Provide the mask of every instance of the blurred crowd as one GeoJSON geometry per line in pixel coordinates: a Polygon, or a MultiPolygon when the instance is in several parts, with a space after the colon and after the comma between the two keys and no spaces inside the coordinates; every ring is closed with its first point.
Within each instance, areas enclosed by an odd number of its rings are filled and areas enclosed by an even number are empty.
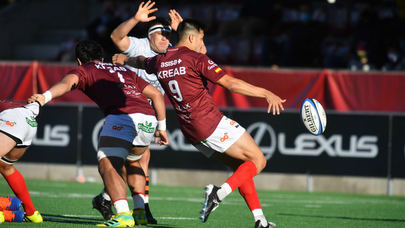
{"type": "MultiPolygon", "coordinates": [[[[405,61],[404,57],[405,43],[403,26],[405,17],[405,2],[400,0],[338,0],[334,3],[329,3],[325,0],[312,1],[290,0],[247,0],[225,1],[218,0],[194,1],[157,1],[156,6],[160,9],[155,15],[168,18],[168,9],[176,9],[185,18],[189,17],[201,20],[207,25],[205,40],[209,56],[220,64],[231,65],[284,67],[303,68],[323,68],[346,69],[357,71],[382,70],[382,71],[405,70],[405,61]]],[[[103,6],[103,14],[86,27],[88,37],[102,43],[110,56],[117,51],[111,41],[109,36],[113,29],[123,21],[134,15],[140,1],[119,1],[105,0],[100,2],[103,6]]],[[[133,36],[146,37],[146,29],[144,24],[140,24],[129,34],[133,36]]]]}

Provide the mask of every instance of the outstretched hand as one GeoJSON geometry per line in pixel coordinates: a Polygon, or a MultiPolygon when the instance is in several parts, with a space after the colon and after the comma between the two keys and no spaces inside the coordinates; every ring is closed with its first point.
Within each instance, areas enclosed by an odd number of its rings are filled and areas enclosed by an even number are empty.
{"type": "Polygon", "coordinates": [[[42,107],[43,105],[44,107],[45,101],[45,96],[41,94],[34,94],[29,98],[28,98],[27,102],[30,103],[31,103],[38,101],[42,107]]]}
{"type": "Polygon", "coordinates": [[[169,12],[169,16],[171,20],[171,28],[175,31],[177,31],[178,26],[183,20],[183,18],[181,16],[176,10],[172,9],[169,12]]]}
{"type": "Polygon", "coordinates": [[[265,97],[265,98],[269,105],[268,106],[267,113],[270,113],[272,109],[273,116],[274,115],[278,115],[280,114],[280,110],[284,110],[283,104],[286,100],[287,99],[282,99],[278,96],[271,92],[265,97]]]}
{"type": "Polygon", "coordinates": [[[159,9],[155,8],[151,8],[155,5],[155,2],[152,2],[149,0],[146,4],[143,2],[140,4],[137,12],[134,17],[135,20],[142,22],[148,22],[152,20],[156,19],[156,16],[150,16],[148,15],[155,12],[159,9]]]}
{"type": "Polygon", "coordinates": [[[168,145],[169,143],[169,139],[166,131],[164,130],[156,130],[155,135],[155,143],[161,145],[168,145]],[[160,137],[160,141],[159,139],[160,137]]]}

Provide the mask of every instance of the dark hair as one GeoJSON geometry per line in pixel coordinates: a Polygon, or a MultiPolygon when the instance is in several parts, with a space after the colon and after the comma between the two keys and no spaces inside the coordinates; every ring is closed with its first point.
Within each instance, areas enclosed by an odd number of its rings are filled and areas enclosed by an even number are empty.
{"type": "Polygon", "coordinates": [[[194,19],[191,19],[187,18],[189,19],[184,19],[179,25],[177,29],[179,40],[183,39],[183,38],[188,32],[193,31],[199,32],[202,31],[204,32],[206,29],[204,24],[194,19]]]}
{"type": "Polygon", "coordinates": [[[89,62],[93,60],[102,60],[103,58],[103,49],[101,45],[95,41],[91,40],[82,40],[77,43],[75,51],[76,57],[77,58],[84,64],[89,62]]]}
{"type": "Polygon", "coordinates": [[[149,29],[149,28],[155,25],[160,25],[158,24],[165,26],[170,26],[170,22],[166,19],[162,17],[156,17],[156,19],[149,22],[148,23],[148,31],[149,29]]]}

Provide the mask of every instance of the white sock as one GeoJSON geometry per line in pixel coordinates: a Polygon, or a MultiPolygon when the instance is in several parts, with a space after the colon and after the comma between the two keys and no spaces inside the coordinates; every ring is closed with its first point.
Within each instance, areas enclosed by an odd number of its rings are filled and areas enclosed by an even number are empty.
{"type": "Polygon", "coordinates": [[[253,211],[252,209],[252,213],[254,217],[256,223],[259,219],[263,227],[267,226],[268,223],[267,220],[264,215],[262,209],[254,209],[253,211]]]}
{"type": "Polygon", "coordinates": [[[129,210],[128,201],[125,199],[118,199],[120,200],[116,200],[113,204],[116,210],[117,214],[120,213],[125,212],[129,212],[129,210]]]}
{"type": "Polygon", "coordinates": [[[228,183],[224,183],[217,192],[218,197],[221,202],[227,195],[229,195],[232,191],[232,189],[228,183]]]}
{"type": "Polygon", "coordinates": [[[139,209],[139,208],[143,209],[145,208],[144,203],[145,205],[145,196],[142,194],[138,194],[140,193],[133,195],[134,209],[139,209]]]}
{"type": "Polygon", "coordinates": [[[110,196],[106,193],[104,189],[103,189],[101,193],[102,197],[106,200],[111,201],[111,200],[110,196]]]}
{"type": "Polygon", "coordinates": [[[149,196],[146,196],[145,194],[144,199],[144,203],[147,204],[149,203],[149,196]]]}

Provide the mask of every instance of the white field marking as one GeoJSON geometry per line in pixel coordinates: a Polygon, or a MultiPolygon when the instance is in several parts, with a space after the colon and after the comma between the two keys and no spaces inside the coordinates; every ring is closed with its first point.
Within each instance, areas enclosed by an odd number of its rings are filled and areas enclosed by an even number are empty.
{"type": "MultiPolygon", "coordinates": [[[[334,204],[338,205],[349,204],[347,205],[356,204],[378,204],[387,203],[387,200],[381,199],[352,199],[354,198],[337,200],[329,197],[318,199],[298,199],[300,198],[292,199],[277,199],[271,198],[261,199],[262,206],[271,206],[277,203],[299,204],[314,205],[323,205],[334,204]]],[[[34,196],[52,198],[61,198],[59,197],[68,198],[87,198],[91,199],[96,195],[92,194],[72,193],[54,193],[46,192],[30,191],[30,195],[34,196]]],[[[162,197],[152,196],[151,198],[152,200],[172,201],[176,201],[198,203],[203,203],[203,197],[199,198],[183,197],[162,197]]],[[[227,198],[222,204],[232,205],[236,205],[244,203],[243,199],[227,198]]],[[[389,200],[390,203],[399,204],[403,205],[402,201],[389,200]]],[[[132,200],[132,197],[128,196],[127,199],[132,200]]]]}
{"type": "Polygon", "coordinates": [[[158,219],[169,220],[199,220],[198,218],[184,217],[157,217],[158,219]]]}
{"type": "MultiPolygon", "coordinates": [[[[85,218],[100,218],[100,215],[81,215],[65,214],[61,215],[63,216],[70,217],[85,218]]],[[[53,217],[51,216],[44,216],[47,217],[53,217]]]]}
{"type": "Polygon", "coordinates": [[[304,205],[305,208],[321,208],[321,205],[304,205]]]}

